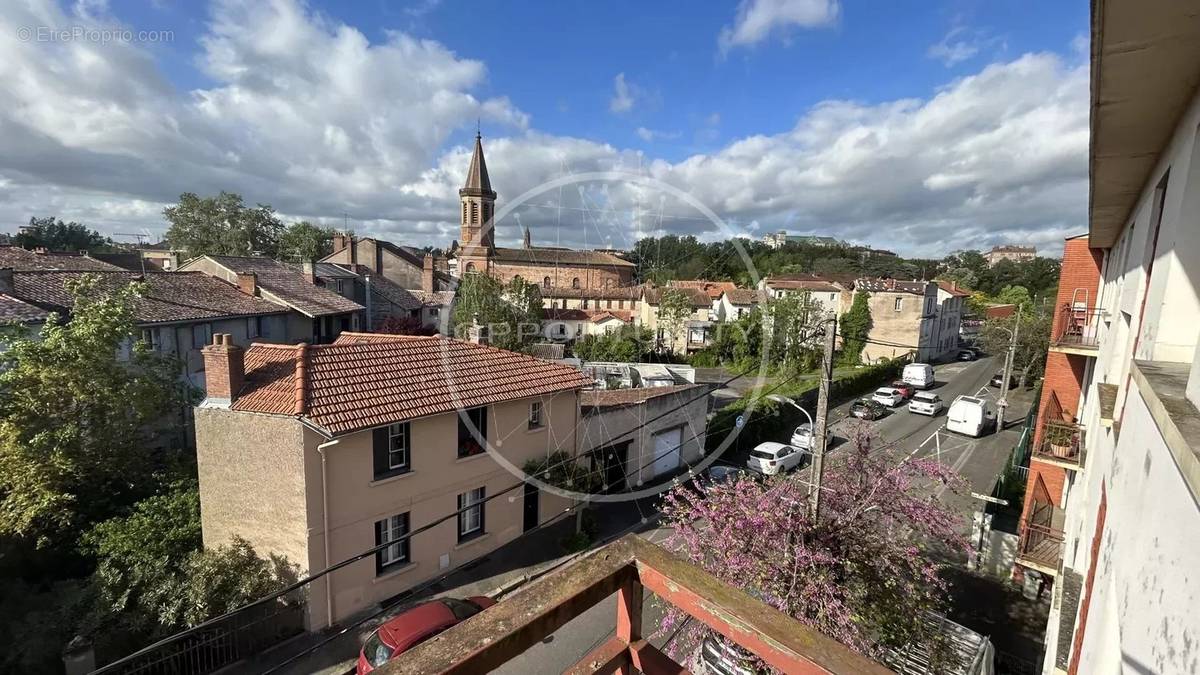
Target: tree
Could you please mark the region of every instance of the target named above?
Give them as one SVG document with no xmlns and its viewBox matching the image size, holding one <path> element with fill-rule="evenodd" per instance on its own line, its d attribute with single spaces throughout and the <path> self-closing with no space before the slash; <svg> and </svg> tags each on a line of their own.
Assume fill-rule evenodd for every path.
<svg viewBox="0 0 1200 675">
<path fill-rule="evenodd" d="M 99 562 L 92 580 L 97 590 L 96 624 L 100 630 L 111 631 L 115 627 L 149 641 L 197 624 L 282 589 L 296 581 L 299 569 L 277 554 L 261 558 L 245 540 L 235 537 L 230 544 L 207 550 L 201 547 L 200 505 L 195 480 L 176 483 L 168 491 L 137 503 L 129 515 L 100 522 L 84 539 Z"/>
<path fill-rule="evenodd" d="M 486 274 L 473 273 L 465 276 L 461 281 L 456 292 L 451 323 L 455 335 L 464 339 L 470 335 L 473 324 L 477 323 L 486 330 L 488 343 L 500 348 L 518 351 L 529 346 L 541 334 L 542 302 L 539 287 L 518 277 L 505 284 Z"/>
<path fill-rule="evenodd" d="M 70 323 L 53 314 L 36 336 L 28 333 L 14 335 L 0 359 L 0 535 L 29 538 L 40 547 L 55 545 L 72 551 L 77 533 L 115 514 L 152 490 L 154 470 L 166 470 L 169 454 L 156 451 L 151 441 L 154 426 L 172 418 L 194 395 L 181 384 L 175 363 L 150 351 L 143 342 L 136 340 L 133 303 L 142 286 L 131 285 L 112 292 L 100 292 L 95 275 L 87 275 L 67 285 L 75 303 Z"/>
<path fill-rule="evenodd" d="M 66 251 L 70 252 L 107 250 L 113 246 L 112 241 L 96 231 L 74 221 L 66 223 L 52 216 L 40 218 L 30 217 L 29 225 L 12 237 L 13 244 L 28 249 L 43 247 L 52 251 Z"/>
<path fill-rule="evenodd" d="M 765 306 L 764 323 L 770 343 L 769 355 L 773 365 L 779 365 L 791 373 L 804 372 L 815 367 L 820 358 L 820 341 L 813 336 L 823 320 L 824 308 L 807 291 L 770 300 Z"/>
<path fill-rule="evenodd" d="M 209 254 L 234 255 L 259 255 L 276 256 L 284 226 L 269 205 L 260 204 L 253 208 L 245 206 L 240 195 L 222 191 L 218 196 L 202 198 L 192 193 L 181 194 L 178 204 L 165 208 L 162 214 L 170 224 L 166 237 L 173 246 L 184 249 L 194 256 Z"/>
<path fill-rule="evenodd" d="M 1025 387 L 1030 380 L 1041 375 L 1049 345 L 1049 338 L 1053 317 L 1052 312 L 1039 305 L 1029 303 L 1021 308 L 1020 318 L 1020 328 L 1013 358 L 1013 373 L 1018 378 L 1018 387 Z M 987 352 L 998 355 L 1004 355 L 1009 349 L 1012 333 L 1018 324 L 1018 317 L 1015 313 L 1011 317 L 993 318 L 985 321 L 978 335 L 978 342 Z"/>
<path fill-rule="evenodd" d="M 1028 306 L 1031 302 L 1031 298 L 1028 290 L 1024 286 L 1010 285 L 1004 287 L 996 296 L 996 301 L 1001 304 L 1010 304 L 1020 306 L 1028 309 Z"/>
<path fill-rule="evenodd" d="M 653 336 L 650 330 L 641 326 L 625 325 L 616 330 L 599 335 L 585 335 L 574 343 L 571 350 L 575 356 L 585 361 L 618 362 L 641 362 L 652 351 L 654 344 Z"/>
<path fill-rule="evenodd" d="M 889 650 L 931 638 L 921 633 L 922 622 L 915 619 L 944 605 L 947 587 L 934 560 L 969 554 L 959 517 L 931 496 L 932 487 L 946 485 L 958 491 L 962 481 L 952 469 L 932 460 L 907 458 L 893 447 L 877 448 L 861 426 L 848 451 L 827 456 L 820 521 L 810 514 L 806 474 L 787 474 L 762 482 L 746 477 L 724 482 L 704 482 L 698 490 L 683 485 L 668 492 L 663 503 L 664 526 L 674 530 L 666 545 L 723 581 L 741 589 L 785 613 L 860 652 L 879 659 Z M 672 608 L 664 622 L 664 630 L 672 630 L 684 615 Z"/>
<path fill-rule="evenodd" d="M 869 306 L 869 294 L 865 292 L 857 292 L 854 297 L 851 307 L 841 318 L 839 325 L 839 331 L 843 338 L 843 345 L 841 355 L 841 362 L 846 365 L 858 365 L 861 361 L 861 355 L 873 324 Z"/>
<path fill-rule="evenodd" d="M 319 227 L 307 221 L 299 221 L 287 227 L 279 238 L 278 255 L 281 260 L 300 262 L 314 261 L 331 253 L 332 241 L 336 230 L 331 227 Z"/>
<path fill-rule="evenodd" d="M 978 276 L 968 268 L 964 267 L 958 267 L 949 270 L 939 275 L 939 279 L 956 283 L 960 289 L 973 289 L 977 287 L 978 283 Z"/>
<path fill-rule="evenodd" d="M 673 351 L 684 326 L 685 321 L 692 315 L 693 309 L 691 297 L 687 292 L 679 288 L 666 288 L 661 292 L 657 314 L 657 324 L 662 343 L 659 347 L 666 351 Z"/>
</svg>

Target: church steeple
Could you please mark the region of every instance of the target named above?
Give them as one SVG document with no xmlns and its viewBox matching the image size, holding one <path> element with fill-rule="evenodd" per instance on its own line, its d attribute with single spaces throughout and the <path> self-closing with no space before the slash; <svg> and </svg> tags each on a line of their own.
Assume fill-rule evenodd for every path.
<svg viewBox="0 0 1200 675">
<path fill-rule="evenodd" d="M 523 249 L 532 249 L 531 237 L 531 233 L 529 227 L 525 225 L 523 233 Z"/>
<path fill-rule="evenodd" d="M 494 239 L 493 228 L 494 206 L 497 194 L 491 187 L 482 146 L 481 135 L 477 130 L 474 148 L 464 185 L 459 191 L 461 207 L 461 242 L 463 250 L 459 257 L 460 274 L 470 271 L 484 272 L 489 270 L 491 255 L 494 251 Z"/>
</svg>

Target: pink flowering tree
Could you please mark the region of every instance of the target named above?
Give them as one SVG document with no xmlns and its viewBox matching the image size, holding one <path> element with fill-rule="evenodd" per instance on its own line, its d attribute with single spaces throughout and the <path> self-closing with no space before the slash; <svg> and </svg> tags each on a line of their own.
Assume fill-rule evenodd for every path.
<svg viewBox="0 0 1200 675">
<path fill-rule="evenodd" d="M 924 611 L 940 609 L 946 598 L 947 586 L 939 574 L 939 560 L 969 553 L 962 522 L 933 496 L 941 485 L 959 489 L 959 474 L 935 461 L 908 457 L 875 443 L 861 428 L 846 446 L 827 455 L 819 520 L 814 522 L 809 511 L 809 473 L 806 469 L 760 482 L 749 477 L 703 485 L 699 491 L 679 486 L 664 498 L 665 525 L 675 529 L 666 545 L 731 585 L 739 587 L 789 615 L 869 656 L 882 657 L 887 651 L 924 638 L 920 633 Z M 684 615 L 673 609 L 664 620 L 664 630 L 674 630 Z"/>
</svg>

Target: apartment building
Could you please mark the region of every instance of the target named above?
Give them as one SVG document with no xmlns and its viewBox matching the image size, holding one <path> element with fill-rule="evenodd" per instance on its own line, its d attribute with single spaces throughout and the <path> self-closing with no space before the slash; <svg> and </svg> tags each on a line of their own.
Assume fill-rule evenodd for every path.
<svg viewBox="0 0 1200 675">
<path fill-rule="evenodd" d="M 854 294 L 866 293 L 872 324 L 861 357 L 864 362 L 872 363 L 884 359 L 892 359 L 912 354 L 916 361 L 926 362 L 934 360 L 944 355 L 944 350 L 939 349 L 936 340 L 939 285 L 933 282 L 919 281 L 904 282 L 893 279 L 864 279 L 854 281 Z"/>
<path fill-rule="evenodd" d="M 307 600 L 306 627 L 315 630 L 339 621 L 448 570 L 482 556 L 562 512 L 569 504 L 564 498 L 526 486 L 499 461 L 517 469 L 560 450 L 576 454 L 580 390 L 590 382 L 579 370 L 488 346 L 437 337 L 344 333 L 332 345 L 254 345 L 245 351 L 220 334 L 203 352 L 209 373 L 206 399 L 194 410 L 204 545 L 220 545 L 238 534 L 262 553 L 281 553 L 304 570 L 317 571 L 394 540 L 394 545 L 314 582 Z M 406 540 L 408 532 L 438 523 Z"/>
<path fill-rule="evenodd" d="M 958 287 L 956 282 L 950 281 L 937 281 L 937 301 L 932 339 L 933 347 L 939 354 L 945 354 L 958 348 L 962 327 L 962 322 L 965 311 L 965 303 L 970 293 Z"/>
<path fill-rule="evenodd" d="M 1200 633 L 1200 538 L 1200 464 L 1200 336 L 1195 319 L 1200 315 L 1200 226 L 1200 145 L 1196 136 L 1200 123 L 1200 16 L 1188 4 L 1097 0 L 1093 2 L 1089 229 L 1087 238 L 1068 239 L 1047 369 L 1047 381 L 1017 557 L 1021 575 L 1031 570 L 1054 580 L 1043 673 L 1195 673 L 1200 662 L 1195 636 Z"/>
<path fill-rule="evenodd" d="M 996 246 L 982 255 L 989 265 L 994 265 L 1002 260 L 1010 260 L 1016 262 L 1025 262 L 1031 260 L 1036 257 L 1036 246 L 1007 245 Z"/>
<path fill-rule="evenodd" d="M 825 312 L 831 312 L 839 316 L 847 309 L 850 296 L 845 286 L 816 275 L 787 275 L 765 278 L 759 281 L 758 288 L 766 291 L 769 298 L 781 298 L 793 295 L 806 295 L 813 301 L 819 304 Z"/>
</svg>

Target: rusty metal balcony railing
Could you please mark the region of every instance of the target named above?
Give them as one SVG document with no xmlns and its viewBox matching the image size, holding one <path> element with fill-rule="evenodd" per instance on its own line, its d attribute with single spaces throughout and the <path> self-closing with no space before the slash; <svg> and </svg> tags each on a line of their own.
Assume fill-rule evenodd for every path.
<svg viewBox="0 0 1200 675">
<path fill-rule="evenodd" d="M 532 583 L 483 612 L 455 626 L 379 668 L 379 675 L 489 672 L 528 649 L 576 617 L 608 597 L 617 593 L 616 634 L 574 664 L 554 664 L 565 673 L 584 674 L 641 672 L 651 675 L 688 672 L 685 668 L 648 642 L 643 635 L 642 610 L 644 590 L 650 591 L 782 672 L 807 674 L 828 673 L 892 673 L 887 668 L 718 579 L 706 571 L 635 535 L 628 535 Z"/>
<path fill-rule="evenodd" d="M 1056 346 L 1094 349 L 1098 347 L 1101 321 L 1104 314 L 1103 310 L 1096 308 L 1082 308 L 1067 306 L 1061 309 L 1051 343 Z"/>
<path fill-rule="evenodd" d="M 1017 558 L 1018 563 L 1025 564 L 1039 570 L 1057 572 L 1062 557 L 1065 537 L 1063 531 L 1044 524 L 1036 523 L 1026 519 L 1022 524 L 1018 543 Z"/>
<path fill-rule="evenodd" d="M 1069 469 L 1077 470 L 1083 468 L 1086 455 L 1086 448 L 1084 442 L 1084 432 L 1079 425 L 1063 422 L 1045 421 L 1040 443 L 1035 446 L 1033 453 L 1034 457 Z"/>
</svg>

